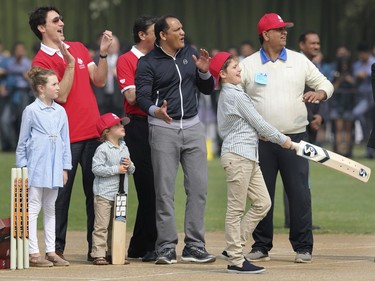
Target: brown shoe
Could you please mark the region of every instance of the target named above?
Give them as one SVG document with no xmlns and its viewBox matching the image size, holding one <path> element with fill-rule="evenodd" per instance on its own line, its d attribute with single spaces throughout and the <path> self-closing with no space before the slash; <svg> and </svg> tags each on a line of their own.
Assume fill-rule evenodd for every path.
<svg viewBox="0 0 375 281">
<path fill-rule="evenodd" d="M 36 257 L 34 257 L 30 256 L 29 261 L 30 268 L 31 267 L 52 267 L 54 264 L 52 262 L 45 259 L 40 256 Z"/>
<path fill-rule="evenodd" d="M 46 253 L 45 259 L 53 263 L 54 266 L 69 266 L 70 264 L 70 263 L 56 254 L 57 255 L 47 255 Z"/>
<path fill-rule="evenodd" d="M 66 260 L 68 260 L 64 257 L 63 252 L 58 251 L 54 252 L 57 254 L 55 255 L 58 255 L 61 259 Z"/>
</svg>

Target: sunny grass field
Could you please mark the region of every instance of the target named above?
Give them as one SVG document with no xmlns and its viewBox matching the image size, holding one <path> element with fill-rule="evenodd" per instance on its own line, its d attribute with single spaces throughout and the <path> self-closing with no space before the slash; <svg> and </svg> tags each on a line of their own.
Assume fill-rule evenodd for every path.
<svg viewBox="0 0 375 281">
<path fill-rule="evenodd" d="M 322 228 L 316 233 L 375 233 L 375 174 L 370 179 L 366 184 L 314 162 L 310 162 L 312 187 L 313 221 L 314 225 L 318 225 Z M 206 210 L 206 231 L 224 231 L 224 220 L 226 208 L 226 189 L 225 174 L 220 164 L 220 160 L 217 158 L 209 162 L 209 183 L 208 198 Z M 8 217 L 10 213 L 10 170 L 15 162 L 15 153 L 0 153 L 0 218 Z M 85 230 L 84 196 L 81 185 L 81 174 L 77 173 L 70 209 L 69 230 Z M 183 224 L 185 197 L 182 183 L 183 179 L 181 169 L 178 176 L 175 200 L 177 224 L 179 231 L 183 231 Z M 284 222 L 281 179 L 278 179 L 278 183 L 275 204 L 274 223 L 276 232 L 288 232 L 283 228 Z M 132 177 L 130 177 L 129 184 L 128 223 L 128 230 L 133 229 L 137 201 Z M 375 172 L 375 161 L 357 157 L 353 159 L 370 167 Z M 365 155 L 363 146 L 358 146 L 353 155 L 361 156 Z"/>
</svg>

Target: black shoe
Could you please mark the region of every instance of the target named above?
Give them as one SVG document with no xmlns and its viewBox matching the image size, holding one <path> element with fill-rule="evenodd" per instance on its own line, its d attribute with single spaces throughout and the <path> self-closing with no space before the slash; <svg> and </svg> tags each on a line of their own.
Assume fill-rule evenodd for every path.
<svg viewBox="0 0 375 281">
<path fill-rule="evenodd" d="M 227 268 L 227 272 L 231 273 L 244 274 L 255 274 L 260 273 L 265 271 L 264 267 L 262 267 L 256 266 L 252 264 L 247 260 L 245 258 L 245 260 L 242 265 L 242 267 L 238 267 L 233 265 L 232 266 L 228 265 Z"/>
<path fill-rule="evenodd" d="M 132 249 L 134 248 L 129 248 L 128 251 L 127 255 L 128 259 L 135 260 L 142 259 L 143 257 L 146 253 L 145 251 L 139 251 Z"/>
<path fill-rule="evenodd" d="M 142 258 L 142 262 L 147 262 L 156 261 L 157 257 L 156 251 L 155 250 L 153 251 L 148 251 Z"/>
<path fill-rule="evenodd" d="M 163 249 L 159 252 L 155 262 L 155 264 L 172 264 L 177 263 L 176 254 L 175 249 L 171 248 L 167 248 Z"/>
<path fill-rule="evenodd" d="M 185 246 L 182 253 L 181 260 L 187 262 L 206 263 L 214 262 L 217 258 L 213 255 L 208 253 L 204 247 L 195 247 L 193 246 L 189 247 Z"/>
</svg>

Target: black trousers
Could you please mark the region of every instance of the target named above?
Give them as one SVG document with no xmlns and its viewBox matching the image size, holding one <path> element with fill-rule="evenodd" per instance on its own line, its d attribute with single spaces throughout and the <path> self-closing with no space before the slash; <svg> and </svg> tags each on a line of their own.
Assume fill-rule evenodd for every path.
<svg viewBox="0 0 375 281">
<path fill-rule="evenodd" d="M 97 139 L 92 139 L 73 143 L 71 144 L 72 162 L 73 169 L 68 173 L 68 180 L 66 185 L 64 188 L 60 188 L 55 205 L 56 225 L 56 241 L 55 250 L 64 253 L 66 242 L 66 235 L 68 223 L 68 214 L 72 190 L 75 177 L 78 166 L 80 164 L 82 171 L 82 180 L 83 188 L 86 200 L 85 204 L 87 219 L 87 231 L 88 253 L 91 253 L 92 241 L 92 234 L 94 226 L 94 220 L 95 216 L 94 211 L 93 187 L 94 175 L 92 172 L 92 159 L 96 150 L 100 143 Z"/>
<path fill-rule="evenodd" d="M 260 141 L 259 146 L 259 155 L 260 165 L 272 202 L 272 206 L 266 217 L 259 223 L 253 234 L 255 242 L 251 247 L 255 250 L 270 251 L 273 246 L 273 214 L 274 208 L 275 186 L 278 173 L 279 171 L 289 200 L 290 216 L 290 228 L 289 239 L 294 251 L 307 251 L 311 253 L 313 248 L 312 219 L 311 196 L 308 179 L 309 175 L 309 165 L 308 160 L 296 155 L 294 151 L 281 148 L 279 145 L 270 142 Z M 293 141 L 298 142 L 307 138 L 306 132 L 301 134 L 289 135 Z"/>
<path fill-rule="evenodd" d="M 136 218 L 132 237 L 129 244 L 128 253 L 128 257 L 142 257 L 146 252 L 154 250 L 157 237 L 155 210 L 155 195 L 152 164 L 151 161 L 151 151 L 148 138 L 149 133 L 147 117 L 131 116 L 130 115 L 131 121 L 126 127 L 126 133 L 125 140 L 130 152 L 130 157 L 136 168 L 135 172 L 133 175 L 138 201 L 138 205 Z"/>
</svg>

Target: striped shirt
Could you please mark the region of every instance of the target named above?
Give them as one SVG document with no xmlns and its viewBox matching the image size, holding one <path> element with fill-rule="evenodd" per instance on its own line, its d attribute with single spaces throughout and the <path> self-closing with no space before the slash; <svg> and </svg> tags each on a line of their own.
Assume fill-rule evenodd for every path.
<svg viewBox="0 0 375 281">
<path fill-rule="evenodd" d="M 219 134 L 223 141 L 221 152 L 221 156 L 229 152 L 234 153 L 254 161 L 258 161 L 258 143 L 259 139 L 258 134 L 266 138 L 270 141 L 278 144 L 282 144 L 286 141 L 287 137 L 279 132 L 272 126 L 265 122 L 261 115 L 257 112 L 251 99 L 239 86 L 223 82 L 219 97 L 217 117 Z"/>
<path fill-rule="evenodd" d="M 119 176 L 119 165 L 122 158 L 130 157 L 129 151 L 124 141 L 121 140 L 118 147 L 113 145 L 110 141 L 106 141 L 99 146 L 96 151 L 93 158 L 92 171 L 95 176 L 93 187 L 94 195 L 97 195 L 114 202 L 115 195 L 118 193 L 120 177 Z M 128 175 L 134 173 L 135 167 L 132 162 L 124 179 L 124 189 L 126 194 L 128 191 Z"/>
</svg>

